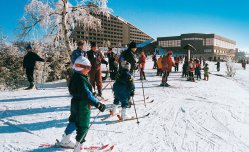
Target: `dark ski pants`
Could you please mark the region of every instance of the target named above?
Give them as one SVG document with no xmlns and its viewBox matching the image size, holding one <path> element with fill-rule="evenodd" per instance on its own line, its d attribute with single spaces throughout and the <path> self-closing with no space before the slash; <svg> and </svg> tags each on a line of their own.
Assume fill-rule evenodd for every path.
<svg viewBox="0 0 249 152">
<path fill-rule="evenodd" d="M 178 71 L 179 71 L 179 63 L 175 63 L 175 72 Z"/>
<path fill-rule="evenodd" d="M 157 69 L 157 61 L 154 61 L 153 69 Z"/>
<path fill-rule="evenodd" d="M 140 80 L 146 80 L 145 73 L 144 74 L 144 69 L 142 67 L 140 70 Z"/>
<path fill-rule="evenodd" d="M 97 87 L 98 91 L 102 91 L 102 77 L 101 73 L 102 75 L 101 68 L 98 69 L 97 70 L 95 69 L 91 69 L 90 73 L 89 71 L 90 77 L 90 82 L 94 89 L 95 89 L 95 84 Z"/>
<path fill-rule="evenodd" d="M 162 76 L 162 69 L 159 69 L 158 67 L 157 72 L 157 76 Z"/>
<path fill-rule="evenodd" d="M 190 70 L 189 75 L 189 79 L 190 81 L 194 81 L 194 72 L 191 72 Z"/>
<path fill-rule="evenodd" d="M 67 135 L 73 133 L 74 130 L 76 130 L 76 141 L 80 142 L 80 139 L 81 141 L 81 143 L 85 142 L 85 138 L 87 134 L 89 126 L 90 120 L 90 110 L 88 104 L 85 104 L 88 102 L 81 99 L 72 98 L 71 101 L 71 106 L 70 110 L 69 123 L 65 131 L 65 132 Z M 83 139 L 81 140 L 81 137 Z"/>
<path fill-rule="evenodd" d="M 30 83 L 34 82 L 34 76 L 33 78 L 34 71 L 33 67 L 32 69 L 28 69 L 27 67 L 26 71 L 26 75 L 28 79 L 28 80 Z"/>
<path fill-rule="evenodd" d="M 162 83 L 167 83 L 168 77 L 170 72 L 168 72 L 167 70 L 163 72 Z"/>
<path fill-rule="evenodd" d="M 110 69 L 110 76 L 111 80 L 115 80 L 116 78 L 117 73 L 118 69 L 116 67 L 112 67 L 114 68 Z"/>
<path fill-rule="evenodd" d="M 188 73 L 186 69 L 183 69 L 182 76 L 183 77 L 188 77 Z"/>
<path fill-rule="evenodd" d="M 201 71 L 197 71 L 197 80 L 200 79 L 201 79 Z"/>
<path fill-rule="evenodd" d="M 121 107 L 126 108 L 130 107 L 129 106 L 130 92 L 128 88 L 125 84 L 120 84 L 114 83 L 113 87 L 114 97 L 114 103 L 112 104 L 119 105 L 120 101 L 121 103 Z"/>
</svg>

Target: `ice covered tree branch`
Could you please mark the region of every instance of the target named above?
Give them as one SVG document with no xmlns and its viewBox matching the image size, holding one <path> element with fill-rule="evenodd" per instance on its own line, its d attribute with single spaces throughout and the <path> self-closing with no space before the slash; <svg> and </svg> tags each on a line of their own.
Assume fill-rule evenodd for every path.
<svg viewBox="0 0 249 152">
<path fill-rule="evenodd" d="M 44 41 L 54 43 L 54 45 L 62 47 L 63 46 L 69 52 L 72 50 L 73 42 L 70 38 L 72 32 L 77 26 L 81 26 L 85 29 L 92 29 L 97 30 L 101 29 L 101 20 L 93 16 L 93 14 L 102 14 L 108 17 L 111 11 L 107 6 L 107 0 L 81 0 L 74 5 L 69 2 L 69 0 L 60 0 L 56 1 L 50 0 L 31 0 L 25 7 L 25 12 L 23 17 L 20 21 L 21 28 L 19 37 L 25 38 L 35 32 L 39 34 L 39 37 L 43 37 Z"/>
</svg>

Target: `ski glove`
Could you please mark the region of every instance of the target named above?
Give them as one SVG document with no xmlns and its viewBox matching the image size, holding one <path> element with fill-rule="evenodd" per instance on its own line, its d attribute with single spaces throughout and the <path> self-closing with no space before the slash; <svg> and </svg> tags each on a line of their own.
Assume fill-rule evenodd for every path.
<svg viewBox="0 0 249 152">
<path fill-rule="evenodd" d="M 96 109 L 97 108 L 102 112 L 104 112 L 106 108 L 105 104 L 103 104 L 100 102 L 99 101 L 96 105 Z"/>
</svg>

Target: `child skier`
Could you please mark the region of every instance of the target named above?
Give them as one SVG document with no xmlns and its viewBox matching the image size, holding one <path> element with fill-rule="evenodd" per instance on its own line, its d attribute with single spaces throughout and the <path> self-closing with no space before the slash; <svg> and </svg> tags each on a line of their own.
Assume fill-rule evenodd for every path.
<svg viewBox="0 0 249 152">
<path fill-rule="evenodd" d="M 200 60 L 196 60 L 196 65 L 195 69 L 197 77 L 197 81 L 199 78 L 201 81 L 201 65 L 199 61 Z"/>
<path fill-rule="evenodd" d="M 185 60 L 182 68 L 183 69 L 182 73 L 182 77 L 188 77 L 188 62 L 189 61 Z"/>
<path fill-rule="evenodd" d="M 209 68 L 207 63 L 205 63 L 205 65 L 203 69 L 204 71 L 204 80 L 207 80 L 208 82 L 209 76 Z"/>
<path fill-rule="evenodd" d="M 135 88 L 132 75 L 129 73 L 130 69 L 130 65 L 128 62 L 124 61 L 121 64 L 122 68 L 119 72 L 117 76 L 116 80 L 113 86 L 114 96 L 114 101 L 112 107 L 111 111 L 110 109 L 110 114 L 113 116 L 119 113 L 118 108 L 119 102 L 121 102 L 121 108 L 122 106 L 121 115 L 121 120 L 129 119 L 130 117 L 127 113 L 127 111 L 126 111 L 129 106 L 129 99 L 134 96 Z"/>
<path fill-rule="evenodd" d="M 62 147 L 73 148 L 74 148 L 76 152 L 80 152 L 83 147 L 83 142 L 85 142 L 85 138 L 88 130 L 89 128 L 90 116 L 90 112 L 91 106 L 95 106 L 97 108 L 102 112 L 106 109 L 106 106 L 98 101 L 93 95 L 92 92 L 92 87 L 87 77 L 88 74 L 91 68 L 91 66 L 90 61 L 86 58 L 82 56 L 79 56 L 75 61 L 73 68 L 74 72 L 70 80 L 69 85 L 69 91 L 72 96 L 71 103 L 69 122 L 62 139 L 60 143 L 59 143 Z M 70 139 L 72 138 L 70 138 L 72 134 L 75 129 L 77 129 L 77 133 L 76 138 L 77 143 L 75 144 L 76 143 Z"/>
<path fill-rule="evenodd" d="M 195 69 L 195 65 L 192 59 L 190 59 L 190 61 L 188 65 L 189 75 L 188 81 L 196 82 L 195 81 L 194 76 Z"/>
</svg>

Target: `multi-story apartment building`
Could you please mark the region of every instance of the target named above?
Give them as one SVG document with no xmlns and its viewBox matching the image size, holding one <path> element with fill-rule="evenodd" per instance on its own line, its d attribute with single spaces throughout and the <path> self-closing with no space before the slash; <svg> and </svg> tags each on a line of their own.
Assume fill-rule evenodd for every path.
<svg viewBox="0 0 249 152">
<path fill-rule="evenodd" d="M 235 56 L 235 52 L 236 42 L 227 38 L 214 34 L 189 33 L 191 34 L 181 34 L 180 36 L 164 37 L 157 37 L 158 47 L 162 48 L 166 50 L 171 50 L 177 55 L 186 55 L 187 51 L 182 48 L 188 44 L 189 44 L 193 45 L 196 49 L 197 50 L 191 52 L 194 57 L 203 57 L 207 59 L 210 59 L 215 60 L 219 58 L 221 59 L 225 59 L 226 57 L 230 57 L 234 58 Z"/>
<path fill-rule="evenodd" d="M 75 31 L 74 31 L 72 36 L 75 40 L 84 39 L 90 41 L 95 41 L 99 47 L 104 47 L 108 46 L 115 47 L 121 47 L 126 45 L 132 41 L 134 41 L 138 43 L 143 42 L 147 40 L 152 39 L 152 37 L 142 31 L 130 23 L 121 18 L 117 16 L 110 15 L 109 19 L 105 16 L 100 14 L 101 15 L 91 14 L 94 16 L 100 19 L 101 19 L 101 24 L 102 28 L 97 30 L 85 30 L 85 32 L 83 27 L 76 27 Z"/>
</svg>

